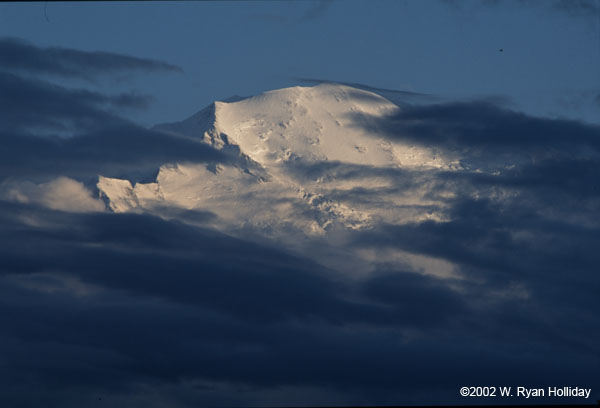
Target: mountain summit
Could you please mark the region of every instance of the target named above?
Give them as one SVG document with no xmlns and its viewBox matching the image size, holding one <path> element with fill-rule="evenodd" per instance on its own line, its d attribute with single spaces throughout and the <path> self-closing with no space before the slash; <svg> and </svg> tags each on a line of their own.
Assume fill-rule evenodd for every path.
<svg viewBox="0 0 600 408">
<path fill-rule="evenodd" d="M 351 115 L 385 115 L 393 112 L 398 106 L 375 94 L 344 86 L 327 84 L 314 87 L 295 87 L 273 91 L 232 103 L 217 102 L 180 123 L 158 126 L 157 129 L 203 139 L 218 149 L 227 144 L 239 145 L 240 151 L 265 168 L 276 167 L 298 158 L 310 161 L 335 161 L 373 165 L 392 165 L 398 162 L 394 154 L 391 144 L 371 136 L 353 126 Z"/>
<path fill-rule="evenodd" d="M 203 163 L 165 163 L 159 170 L 155 182 L 132 184 L 129 180 L 100 177 L 97 186 L 113 212 L 147 211 L 163 215 L 179 210 L 195 210 L 210 211 L 218 217 L 220 226 L 230 230 L 251 227 L 271 235 L 293 231 L 306 235 L 321 235 L 331 228 L 355 229 L 369 226 L 373 218 L 410 219 L 433 216 L 431 211 L 423 215 L 417 206 L 431 204 L 409 192 L 385 194 L 391 178 L 406 168 L 417 169 L 448 168 L 453 164 L 426 148 L 400 144 L 368 131 L 368 120 L 396 113 L 401 108 L 375 93 L 336 84 L 322 84 L 314 87 L 294 87 L 272 91 L 249 98 L 235 98 L 229 102 L 216 102 L 181 122 L 158 125 L 154 129 L 207 144 L 234 158 L 230 164 L 207 165 Z M 379 198 L 390 200 L 385 209 L 364 197 L 365 192 L 376 188 Z M 398 208 L 391 213 L 389 203 Z"/>
</svg>

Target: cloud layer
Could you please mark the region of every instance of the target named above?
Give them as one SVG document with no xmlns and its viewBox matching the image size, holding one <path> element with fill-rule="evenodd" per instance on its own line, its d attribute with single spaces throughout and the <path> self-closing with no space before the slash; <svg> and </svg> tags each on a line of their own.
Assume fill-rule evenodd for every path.
<svg viewBox="0 0 600 408">
<path fill-rule="evenodd" d="M 290 168 L 299 183 L 321 178 L 344 181 L 385 180 L 348 189 L 332 189 L 328 198 L 356 207 L 368 205 L 390 212 L 400 210 L 393 197 L 417 195 L 421 204 L 405 204 L 401 211 L 439 211 L 445 218 L 394 223 L 384 218 L 359 231 L 337 231 L 296 248 L 263 238 L 255 230 L 240 228 L 236 237 L 217 231 L 221 221 L 208 208 L 198 212 L 168 207 L 158 216 L 140 213 L 111 214 L 92 189 L 97 174 L 152 180 L 159 165 L 178 162 L 235 164 L 237 159 L 190 138 L 145 129 L 123 118 L 118 109 L 143 107 L 147 99 L 136 94 L 107 95 L 26 76 L 33 73 L 78 78 L 131 70 L 174 71 L 170 64 L 121 55 L 39 47 L 12 39 L 0 40 L 0 105 L 0 231 L 0 343 L 5 356 L 0 361 L 0 393 L 6 406 L 89 407 L 108 405 L 116 407 L 260 405 L 464 404 L 458 393 L 460 386 L 590 386 L 597 400 L 600 333 L 599 264 L 600 229 L 599 128 L 574 121 L 535 118 L 486 101 L 407 105 L 391 116 L 347 118 L 356 126 L 388 139 L 431 148 L 441 154 L 460 158 L 460 169 L 389 168 L 334 162 L 295 162 Z M 370 267 L 368 275 L 356 273 L 359 259 Z M 574 399 L 551 399 L 550 403 L 573 403 Z"/>
<path fill-rule="evenodd" d="M 171 136 L 141 127 L 123 118 L 129 109 L 143 109 L 152 101 L 150 96 L 134 92 L 111 95 L 82 88 L 72 88 L 43 78 L 40 74 L 52 74 L 67 78 L 85 77 L 93 79 L 106 75 L 139 71 L 178 71 L 178 68 L 162 62 L 123 55 L 101 52 L 88 52 L 59 48 L 41 48 L 17 39 L 0 39 L 0 61 L 0 172 L 0 181 L 10 179 L 23 179 L 46 182 L 53 176 L 68 176 L 89 182 L 101 172 L 106 175 L 119 175 L 125 172 L 138 173 L 138 177 L 149 177 L 162 164 L 171 160 L 216 162 L 227 160 L 219 152 L 195 141 Z"/>
<path fill-rule="evenodd" d="M 181 68 L 164 62 L 120 54 L 99 51 L 91 52 L 59 47 L 41 47 L 17 38 L 5 38 L 0 39 L 0 59 L 2 68 L 22 72 L 38 74 L 49 74 L 69 78 L 81 78 L 90 80 L 97 76 L 110 75 L 125 72 L 139 71 L 154 72 L 168 71 L 182 72 Z"/>
</svg>

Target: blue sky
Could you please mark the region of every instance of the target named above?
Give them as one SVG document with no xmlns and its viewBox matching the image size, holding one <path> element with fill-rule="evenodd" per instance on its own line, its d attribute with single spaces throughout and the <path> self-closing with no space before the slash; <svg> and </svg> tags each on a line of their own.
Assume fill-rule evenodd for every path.
<svg viewBox="0 0 600 408">
<path fill-rule="evenodd" d="M 0 4 L 0 35 L 20 37 L 40 45 L 71 47 L 83 50 L 102 50 L 162 60 L 183 67 L 183 74 L 134 76 L 125 81 L 96 83 L 101 89 L 142 89 L 156 98 L 149 110 L 134 115 L 135 119 L 146 125 L 183 119 L 213 101 L 236 94 L 246 96 L 277 88 L 304 84 L 296 78 L 312 78 L 365 84 L 377 87 L 435 94 L 447 98 L 504 97 L 515 106 L 529 113 L 553 117 L 570 117 L 591 122 L 600 121 L 600 105 L 594 103 L 594 97 L 600 87 L 600 23 L 593 9 L 573 5 L 568 10 L 563 2 L 485 1 L 304 1 L 99 3 Z M 592 8 L 595 2 L 579 2 Z"/>
</svg>

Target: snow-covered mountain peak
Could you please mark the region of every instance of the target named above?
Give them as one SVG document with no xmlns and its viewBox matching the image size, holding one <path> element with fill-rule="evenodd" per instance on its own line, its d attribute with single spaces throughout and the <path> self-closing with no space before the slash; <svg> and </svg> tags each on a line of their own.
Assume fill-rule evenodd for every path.
<svg viewBox="0 0 600 408">
<path fill-rule="evenodd" d="M 323 84 L 315 87 L 294 87 L 269 92 L 233 103 L 215 103 L 215 126 L 252 159 L 266 167 L 277 165 L 299 158 L 309 161 L 337 161 L 358 164 L 381 165 L 397 164 L 392 145 L 383 139 L 368 134 L 361 129 L 353 125 L 353 115 L 382 115 L 392 113 L 399 108 L 384 98 L 372 93 L 340 85 Z"/>
<path fill-rule="evenodd" d="M 422 169 L 449 168 L 452 163 L 440 155 L 421 146 L 403 144 L 370 132 L 356 121 L 396 113 L 401 108 L 375 93 L 335 84 L 322 84 L 314 87 L 294 87 L 271 91 L 248 98 L 232 98 L 227 102 L 215 102 L 187 119 L 177 123 L 158 125 L 155 129 L 208 144 L 235 157 L 238 164 L 207 165 L 203 163 L 166 163 L 160 168 L 155 182 L 133 184 L 128 181 L 101 177 L 97 186 L 113 211 L 148 211 L 160 214 L 170 207 L 213 212 L 218 216 L 220 227 L 229 231 L 249 226 L 272 235 L 288 234 L 292 231 L 309 236 L 321 235 L 331 228 L 358 229 L 371 225 L 373 218 L 401 222 L 440 216 L 429 210 L 426 214 L 418 208 L 432 205 L 421 193 L 394 190 L 388 198 L 385 193 L 391 186 L 390 171 L 408 167 Z M 357 201 L 353 198 L 352 191 L 366 191 L 376 188 L 379 197 L 390 202 L 386 211 L 363 198 Z"/>
<path fill-rule="evenodd" d="M 386 99 L 374 93 L 338 84 L 323 84 L 312 87 L 294 87 L 271 91 L 255 96 L 231 102 L 215 102 L 182 122 L 159 125 L 155 129 L 201 140 L 219 149 L 235 146 L 243 154 L 264 168 L 274 168 L 299 159 L 308 162 L 336 161 L 361 165 L 384 166 L 425 166 L 440 167 L 446 165 L 439 156 L 424 149 L 392 142 L 370 133 L 356 123 L 357 119 L 365 119 L 394 113 L 401 108 Z"/>
</svg>

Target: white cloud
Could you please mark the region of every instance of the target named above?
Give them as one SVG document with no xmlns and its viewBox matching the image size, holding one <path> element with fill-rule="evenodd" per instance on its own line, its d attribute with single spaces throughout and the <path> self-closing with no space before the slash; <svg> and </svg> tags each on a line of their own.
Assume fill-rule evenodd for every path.
<svg viewBox="0 0 600 408">
<path fill-rule="evenodd" d="M 96 212 L 106 210 L 104 203 L 100 200 L 93 197 L 91 192 L 82 183 L 67 177 L 59 177 L 47 183 L 37 184 L 28 181 L 24 182 L 3 183 L 0 187 L 0 197 L 12 201 L 37 204 L 47 207 L 51 209 L 72 212 Z"/>
</svg>

